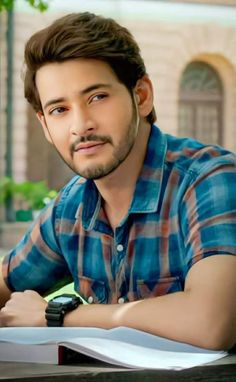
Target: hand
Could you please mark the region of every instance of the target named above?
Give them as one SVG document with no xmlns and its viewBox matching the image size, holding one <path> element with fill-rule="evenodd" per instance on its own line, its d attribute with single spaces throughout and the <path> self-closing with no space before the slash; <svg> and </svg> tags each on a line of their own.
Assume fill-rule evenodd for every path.
<svg viewBox="0 0 236 382">
<path fill-rule="evenodd" d="M 37 292 L 31 290 L 27 290 L 23 292 L 15 292 L 11 294 L 11 297 L 0 311 L 0 326 L 4 326 L 8 327 L 12 326 L 46 326 L 45 311 L 47 303 Z"/>
</svg>

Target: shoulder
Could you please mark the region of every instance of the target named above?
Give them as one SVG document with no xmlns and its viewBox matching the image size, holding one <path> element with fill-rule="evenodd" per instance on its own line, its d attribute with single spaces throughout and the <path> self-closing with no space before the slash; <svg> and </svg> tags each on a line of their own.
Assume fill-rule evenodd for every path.
<svg viewBox="0 0 236 382">
<path fill-rule="evenodd" d="M 221 169 L 222 173 L 227 168 L 236 173 L 236 155 L 220 146 L 214 145 L 207 145 L 190 138 L 180 138 L 167 135 L 167 139 L 166 166 L 169 167 L 174 168 L 181 173 L 189 175 L 193 178 L 195 178 L 204 174 L 213 172 Z"/>
</svg>

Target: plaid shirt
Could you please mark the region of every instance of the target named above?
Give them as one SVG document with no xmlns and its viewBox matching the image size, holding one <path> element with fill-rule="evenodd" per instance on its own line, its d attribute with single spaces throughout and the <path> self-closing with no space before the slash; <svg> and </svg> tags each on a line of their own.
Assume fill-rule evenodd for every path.
<svg viewBox="0 0 236 382">
<path fill-rule="evenodd" d="M 46 294 L 73 280 L 76 291 L 90 302 L 101 303 L 112 303 L 130 301 L 156 296 L 183 290 L 186 276 L 192 265 L 201 259 L 211 255 L 224 254 L 236 255 L 236 155 L 216 146 L 207 146 L 191 139 L 178 138 L 161 133 L 157 127 L 153 126 L 142 171 L 137 183 L 132 202 L 126 216 L 114 231 L 111 228 L 102 207 L 101 197 L 93 181 L 76 176 L 63 188 L 54 202 L 47 206 L 22 240 L 6 257 L 3 264 L 3 275 L 11 290 L 33 289 L 42 294 Z"/>
</svg>

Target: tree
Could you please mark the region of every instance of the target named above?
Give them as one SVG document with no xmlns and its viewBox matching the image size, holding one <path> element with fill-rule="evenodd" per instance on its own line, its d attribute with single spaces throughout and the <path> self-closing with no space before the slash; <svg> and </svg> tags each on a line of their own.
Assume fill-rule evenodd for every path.
<svg viewBox="0 0 236 382">
<path fill-rule="evenodd" d="M 42 0 L 25 0 L 30 6 L 42 12 L 48 9 L 48 1 Z M 0 12 L 4 11 L 2 10 L 8 11 L 12 10 L 15 2 L 15 0 L 0 0 Z"/>
</svg>

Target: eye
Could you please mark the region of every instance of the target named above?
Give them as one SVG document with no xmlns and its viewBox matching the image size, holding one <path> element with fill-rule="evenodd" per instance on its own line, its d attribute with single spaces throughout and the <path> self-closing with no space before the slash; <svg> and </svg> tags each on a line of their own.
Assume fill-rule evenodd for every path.
<svg viewBox="0 0 236 382">
<path fill-rule="evenodd" d="M 100 94 L 97 94 L 91 97 L 89 101 L 89 103 L 96 102 L 97 102 L 104 99 L 104 98 L 108 97 L 108 95 L 103 93 L 98 93 Z"/>
<path fill-rule="evenodd" d="M 61 107 L 56 107 L 52 109 L 49 111 L 49 115 L 59 115 L 63 113 L 67 110 L 65 107 L 63 107 L 59 106 Z"/>
</svg>

